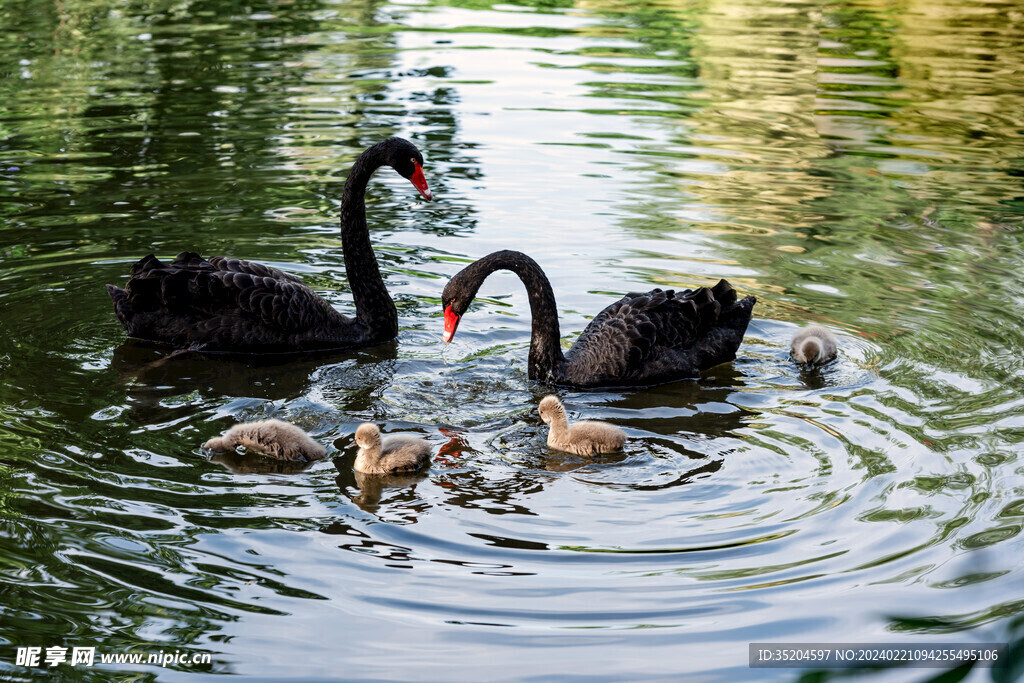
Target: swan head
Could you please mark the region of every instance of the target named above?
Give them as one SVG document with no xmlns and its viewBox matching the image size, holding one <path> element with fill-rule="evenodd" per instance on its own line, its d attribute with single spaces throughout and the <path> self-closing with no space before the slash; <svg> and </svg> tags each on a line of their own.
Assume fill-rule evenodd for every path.
<svg viewBox="0 0 1024 683">
<path fill-rule="evenodd" d="M 355 442 L 361 448 L 367 449 L 380 445 L 381 439 L 380 432 L 376 424 L 370 423 L 362 423 L 357 429 L 355 435 Z"/>
<path fill-rule="evenodd" d="M 443 340 L 446 344 L 451 341 L 462 317 L 475 297 L 479 286 L 473 287 L 463 275 L 464 270 L 452 278 L 445 287 L 442 293 L 442 303 L 444 319 L 444 327 Z"/>
<path fill-rule="evenodd" d="M 391 166 L 403 177 L 411 182 L 425 200 L 430 201 L 432 197 L 425 179 L 422 166 L 424 162 L 422 154 L 414 144 L 402 138 L 392 138 L 387 141 L 387 164 Z"/>
<path fill-rule="evenodd" d="M 485 279 L 496 270 L 508 270 L 518 275 L 531 294 L 533 286 L 547 289 L 550 297 L 550 285 L 537 263 L 521 252 L 510 250 L 500 250 L 487 255 L 468 265 L 451 278 L 442 292 L 442 306 L 444 314 L 444 343 L 450 342 L 462 317 L 475 297 Z M 533 305 L 531 298 L 531 310 Z"/>
<path fill-rule="evenodd" d="M 544 423 L 549 424 L 558 416 L 565 416 L 565 411 L 564 407 L 558 398 L 552 394 L 543 398 L 539 404 L 538 411 Z"/>
</svg>

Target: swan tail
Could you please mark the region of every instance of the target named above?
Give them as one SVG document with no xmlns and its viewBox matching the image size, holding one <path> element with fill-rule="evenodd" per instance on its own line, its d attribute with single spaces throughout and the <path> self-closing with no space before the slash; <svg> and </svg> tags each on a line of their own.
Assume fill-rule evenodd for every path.
<svg viewBox="0 0 1024 683">
<path fill-rule="evenodd" d="M 118 319 L 126 330 L 128 329 L 128 321 L 131 316 L 127 293 L 125 290 L 111 284 L 107 284 L 106 289 L 113 303 L 115 314 Z"/>
<path fill-rule="evenodd" d="M 176 325 L 178 329 L 172 330 L 176 311 L 186 307 L 189 296 L 188 269 L 182 266 L 197 259 L 206 264 L 206 269 L 213 270 L 210 264 L 194 253 L 183 252 L 171 263 L 162 262 L 151 253 L 132 265 L 128 282 L 123 289 L 107 284 L 108 292 L 113 302 L 116 315 L 129 336 L 156 341 L 180 344 L 186 342 L 185 322 Z"/>
<path fill-rule="evenodd" d="M 711 292 L 715 300 L 719 302 L 723 309 L 731 306 L 737 302 L 737 295 L 734 289 L 728 281 L 721 279 L 718 283 L 711 288 Z"/>
<path fill-rule="evenodd" d="M 756 297 L 750 296 L 739 300 L 734 289 L 728 281 L 722 279 L 710 290 L 715 300 L 721 307 L 719 318 L 724 326 L 738 331 L 742 339 L 752 315 L 752 310 L 756 302 Z"/>
<path fill-rule="evenodd" d="M 130 271 L 130 275 L 133 277 L 152 269 L 162 267 L 164 264 L 152 254 L 149 254 L 134 264 L 133 264 Z"/>
<path fill-rule="evenodd" d="M 704 296 L 696 297 L 694 303 L 698 312 L 697 340 L 691 349 L 696 369 L 703 370 L 735 359 L 737 351 L 742 341 L 751 318 L 756 299 L 753 295 L 739 300 L 733 287 L 726 280 L 720 280 L 713 288 L 703 288 Z"/>
</svg>

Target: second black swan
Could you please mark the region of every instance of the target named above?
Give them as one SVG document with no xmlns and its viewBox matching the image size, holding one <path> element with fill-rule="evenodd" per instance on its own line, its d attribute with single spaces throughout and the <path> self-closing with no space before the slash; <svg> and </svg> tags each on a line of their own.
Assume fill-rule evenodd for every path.
<svg viewBox="0 0 1024 683">
<path fill-rule="evenodd" d="M 368 180 L 377 169 L 387 164 L 409 180 L 427 201 L 432 198 L 422 171 L 422 154 L 412 143 L 400 138 L 391 138 L 367 148 L 354 163 L 345 184 L 341 206 L 341 234 L 346 271 L 356 310 L 355 317 L 344 316 L 297 278 L 259 263 L 217 256 L 207 260 L 195 253 L 183 252 L 171 263 L 160 261 L 151 254 L 134 264 L 125 289 L 107 285 L 116 314 L 129 336 L 194 351 L 245 354 L 282 353 L 342 349 L 381 343 L 398 336 L 398 312 L 386 289 L 369 239 L 364 200 Z"/>
<path fill-rule="evenodd" d="M 562 353 L 556 304 L 549 281 L 539 265 L 526 254 L 507 250 L 492 253 L 467 266 L 450 280 L 443 291 L 444 341 L 449 342 L 484 280 L 494 271 L 502 269 L 514 272 L 526 286 L 532 314 L 532 333 L 528 363 L 528 378 L 558 384 L 583 387 L 618 386 L 641 386 L 700 376 L 701 371 L 734 359 L 749 322 L 756 299 L 751 296 L 740 300 L 727 280 L 720 280 L 714 287 L 678 292 L 655 289 L 646 293 L 631 293 L 606 308 L 593 319 L 567 353 Z"/>
</svg>

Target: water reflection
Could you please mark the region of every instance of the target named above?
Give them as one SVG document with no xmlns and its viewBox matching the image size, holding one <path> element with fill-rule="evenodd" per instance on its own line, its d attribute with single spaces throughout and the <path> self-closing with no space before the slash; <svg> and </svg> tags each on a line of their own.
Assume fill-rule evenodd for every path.
<svg viewBox="0 0 1024 683">
<path fill-rule="evenodd" d="M 216 452 L 209 455 L 211 461 L 222 465 L 230 471 L 236 474 L 279 474 L 292 475 L 301 473 L 308 469 L 314 463 L 306 461 L 285 460 L 249 453 L 227 452 Z"/>
<path fill-rule="evenodd" d="M 376 513 L 380 508 L 381 499 L 386 490 L 389 494 L 387 503 L 389 511 L 399 507 L 408 508 L 410 503 L 416 500 L 415 484 L 425 479 L 426 474 L 367 474 L 353 469 L 346 459 L 347 467 L 341 462 L 334 463 L 340 472 L 335 481 L 343 494 L 347 494 L 349 488 L 355 486 L 358 490 L 358 494 L 351 496 L 351 500 L 363 510 L 370 513 Z M 406 522 L 416 522 L 415 517 L 405 517 Z"/>
<path fill-rule="evenodd" d="M 154 404 L 163 396 L 202 389 L 212 395 L 249 395 L 270 400 L 292 398 L 303 394 L 309 388 L 311 373 L 324 363 L 322 358 L 266 357 L 242 360 L 192 353 L 167 355 L 166 350 L 130 339 L 112 351 L 112 366 L 121 377 L 132 400 L 139 405 Z"/>
</svg>

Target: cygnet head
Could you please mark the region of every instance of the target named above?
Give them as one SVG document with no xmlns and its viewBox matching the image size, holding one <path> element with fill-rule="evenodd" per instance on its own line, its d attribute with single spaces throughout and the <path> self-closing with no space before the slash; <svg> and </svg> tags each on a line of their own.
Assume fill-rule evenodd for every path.
<svg viewBox="0 0 1024 683">
<path fill-rule="evenodd" d="M 791 343 L 791 354 L 798 363 L 807 364 L 825 363 L 836 357 L 837 351 L 837 340 L 831 331 L 819 325 L 810 325 L 796 332 Z"/>
<path fill-rule="evenodd" d="M 357 429 L 355 435 L 356 444 L 361 448 L 372 448 L 380 445 L 381 441 L 380 431 L 376 424 L 370 423 L 363 423 Z"/>
<path fill-rule="evenodd" d="M 542 419 L 545 423 L 550 424 L 558 417 L 565 417 L 565 411 L 564 407 L 556 395 L 550 395 L 543 398 L 538 406 L 538 410 Z"/>
</svg>

